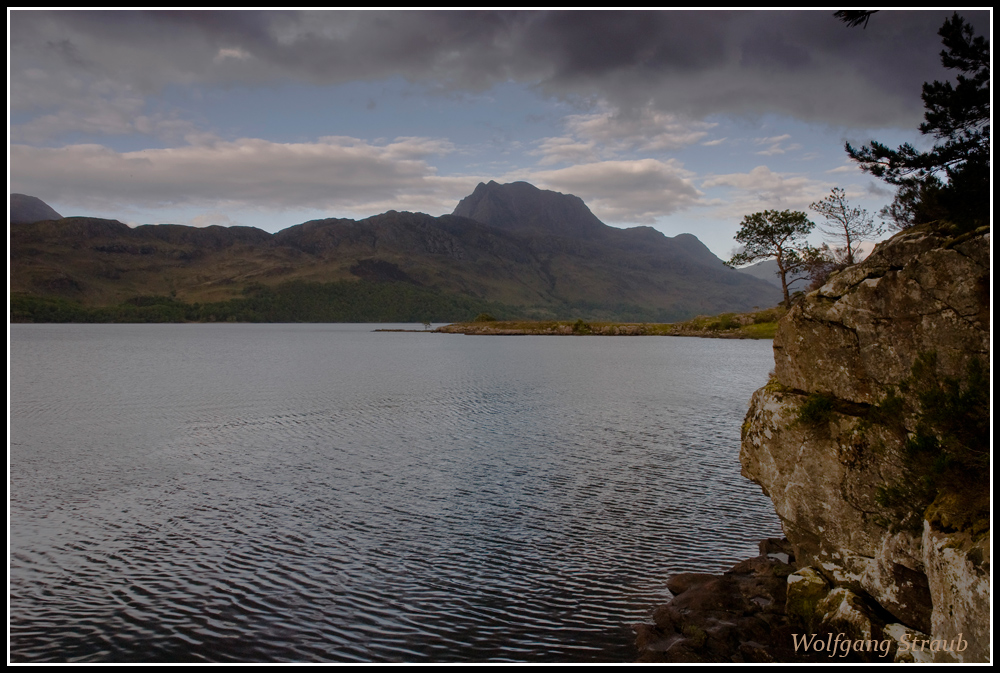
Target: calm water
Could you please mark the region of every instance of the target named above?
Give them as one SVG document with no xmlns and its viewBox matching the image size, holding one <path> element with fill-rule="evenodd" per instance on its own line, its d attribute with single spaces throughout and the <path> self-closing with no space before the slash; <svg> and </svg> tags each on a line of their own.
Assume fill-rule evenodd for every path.
<svg viewBox="0 0 1000 673">
<path fill-rule="evenodd" d="M 10 346 L 10 648 L 15 661 L 626 661 L 633 657 L 631 623 L 648 620 L 653 606 L 668 597 L 663 581 L 674 571 L 720 571 L 740 558 L 756 554 L 756 541 L 780 531 L 769 500 L 738 474 L 739 431 L 749 398 L 773 366 L 770 342 L 645 337 L 467 337 L 456 335 L 371 333 L 372 325 L 13 325 Z"/>
</svg>

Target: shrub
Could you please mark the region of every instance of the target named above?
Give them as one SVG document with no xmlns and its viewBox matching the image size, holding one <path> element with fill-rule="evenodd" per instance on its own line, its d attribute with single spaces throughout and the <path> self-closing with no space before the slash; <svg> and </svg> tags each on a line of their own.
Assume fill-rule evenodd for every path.
<svg viewBox="0 0 1000 673">
<path fill-rule="evenodd" d="M 869 425 L 879 425 L 892 431 L 900 438 L 905 469 L 901 478 L 878 488 L 876 498 L 878 504 L 894 512 L 895 520 L 886 523 L 891 531 L 907 529 L 918 535 L 928 506 L 943 496 L 958 495 L 961 502 L 973 503 L 970 508 L 989 507 L 988 499 L 977 498 L 977 494 L 988 493 L 990 453 L 989 436 L 989 366 L 979 359 L 970 359 L 963 377 L 940 376 L 937 372 L 937 356 L 933 352 L 920 354 L 911 370 L 911 375 L 869 412 L 865 422 Z M 969 522 L 988 517 L 988 512 L 971 511 L 963 513 Z M 913 431 L 908 432 L 905 423 L 908 418 Z"/>
<path fill-rule="evenodd" d="M 813 393 L 808 396 L 806 400 L 800 408 L 798 413 L 797 422 L 817 429 L 825 427 L 833 418 L 833 400 L 832 396 L 821 393 Z"/>
</svg>

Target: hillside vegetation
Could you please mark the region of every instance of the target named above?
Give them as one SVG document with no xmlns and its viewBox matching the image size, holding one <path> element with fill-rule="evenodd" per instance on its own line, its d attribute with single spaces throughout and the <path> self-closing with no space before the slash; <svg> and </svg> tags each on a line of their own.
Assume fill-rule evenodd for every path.
<svg viewBox="0 0 1000 673">
<path fill-rule="evenodd" d="M 10 225 L 12 320 L 91 320 L 95 321 L 172 320 L 411 321 L 470 320 L 485 310 L 505 319 L 560 319 L 581 317 L 589 321 L 675 322 L 701 314 L 744 311 L 777 302 L 777 292 L 772 285 L 725 267 L 697 238 L 687 233 L 671 238 L 651 228 L 618 229 L 602 224 L 577 197 L 537 189 L 527 183 L 481 185 L 456 208 L 456 214 L 437 217 L 416 213 L 390 211 L 364 220 L 329 219 L 306 222 L 272 234 L 252 227 L 193 227 L 169 224 L 130 227 L 115 220 L 75 217 Z"/>
</svg>

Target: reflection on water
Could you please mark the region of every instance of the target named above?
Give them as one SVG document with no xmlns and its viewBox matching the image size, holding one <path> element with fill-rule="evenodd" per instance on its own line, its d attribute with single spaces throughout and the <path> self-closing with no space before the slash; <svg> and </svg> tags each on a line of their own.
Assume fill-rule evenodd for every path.
<svg viewBox="0 0 1000 673">
<path fill-rule="evenodd" d="M 11 658 L 19 661 L 613 661 L 633 657 L 631 623 L 648 620 L 650 608 L 666 596 L 665 577 L 680 570 L 718 571 L 755 552 L 757 540 L 780 530 L 770 502 L 738 474 L 739 430 L 749 397 L 772 366 L 770 342 L 624 337 L 466 337 L 455 335 L 379 333 L 360 325 L 14 325 L 11 329 L 11 622 Z"/>
</svg>

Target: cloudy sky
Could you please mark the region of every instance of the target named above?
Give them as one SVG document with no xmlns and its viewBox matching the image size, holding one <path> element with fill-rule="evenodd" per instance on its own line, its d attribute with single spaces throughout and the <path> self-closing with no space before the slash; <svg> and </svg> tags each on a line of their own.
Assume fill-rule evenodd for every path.
<svg viewBox="0 0 1000 673">
<path fill-rule="evenodd" d="M 765 209 L 805 209 L 839 185 L 855 203 L 875 212 L 892 199 L 891 190 L 856 169 L 843 151 L 844 141 L 933 144 L 915 130 L 922 119 L 921 84 L 950 76 L 940 65 L 938 30 L 950 11 L 875 13 L 866 29 L 846 27 L 827 11 L 783 12 L 282 12 L 9 12 L 9 190 L 40 197 L 64 215 L 92 215 L 139 223 L 245 224 L 273 231 L 318 217 L 365 217 L 393 209 L 445 214 L 480 181 L 528 181 L 540 187 L 578 195 L 609 225 L 651 225 L 668 235 L 693 232 L 719 256 L 729 258 L 742 216 Z M 962 12 L 981 34 L 989 35 L 989 12 Z"/>
</svg>

